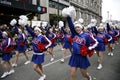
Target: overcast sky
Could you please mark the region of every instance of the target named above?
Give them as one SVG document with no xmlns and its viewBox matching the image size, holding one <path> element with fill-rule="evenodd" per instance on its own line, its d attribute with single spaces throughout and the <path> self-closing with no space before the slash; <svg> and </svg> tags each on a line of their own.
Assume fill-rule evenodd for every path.
<svg viewBox="0 0 120 80">
<path fill-rule="evenodd" d="M 116 20 L 120 20 L 120 0 L 103 0 L 103 5 L 102 3 L 103 7 L 102 5 L 102 11 L 103 21 L 104 21 L 108 18 L 108 14 L 107 11 L 109 11 L 109 19 L 111 15 L 111 19 Z"/>
</svg>

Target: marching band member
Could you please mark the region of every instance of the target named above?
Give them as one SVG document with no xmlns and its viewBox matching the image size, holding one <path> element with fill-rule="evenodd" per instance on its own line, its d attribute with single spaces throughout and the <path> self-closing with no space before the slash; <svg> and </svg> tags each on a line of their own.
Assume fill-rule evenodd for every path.
<svg viewBox="0 0 120 80">
<path fill-rule="evenodd" d="M 92 80 L 92 77 L 90 75 L 90 73 L 89 75 L 87 69 L 90 65 L 90 63 L 87 57 L 88 52 L 92 50 L 96 47 L 98 43 L 96 39 L 92 36 L 84 34 L 83 31 L 83 27 L 78 23 L 73 24 L 71 17 L 71 12 L 73 17 L 75 13 L 75 11 L 74 7 L 70 7 L 68 8 L 64 8 L 62 12 L 63 15 L 67 16 L 67 18 L 68 24 L 72 34 L 73 40 L 73 47 L 72 54 L 69 61 L 69 64 L 71 68 L 71 80 L 76 80 L 76 74 L 77 68 L 80 68 L 80 71 L 83 77 L 87 78 L 88 80 Z"/>
<path fill-rule="evenodd" d="M 33 51 L 34 51 L 32 59 L 32 63 L 33 61 L 34 63 L 33 67 L 36 72 L 41 75 L 40 79 L 38 80 L 43 80 L 47 77 L 46 76 L 44 73 L 43 69 L 42 64 L 44 61 L 44 55 L 43 51 L 47 49 L 51 44 L 51 43 L 48 38 L 44 36 L 41 34 L 41 30 L 37 27 L 34 28 L 34 33 L 32 32 L 31 31 L 27 25 L 26 28 L 31 34 L 33 38 L 34 38 L 32 43 L 33 47 Z M 43 44 L 44 44 L 48 43 L 46 44 L 48 45 L 44 46 L 43 50 L 39 50 L 38 46 L 41 47 L 43 46 L 38 44 L 40 43 L 39 42 Z"/>
<path fill-rule="evenodd" d="M 26 45 L 27 38 L 25 34 L 22 29 L 18 28 L 16 25 L 16 20 L 14 19 L 10 22 L 11 26 L 15 26 L 15 30 L 18 32 L 17 45 L 17 50 L 15 56 L 15 62 L 13 63 L 13 67 L 16 67 L 17 65 L 18 60 L 19 58 L 19 54 L 22 52 L 26 58 L 28 60 L 23 64 L 27 64 L 30 63 L 29 56 L 28 58 L 28 53 L 26 51 L 27 48 Z M 20 27 L 21 27 L 21 26 L 20 25 Z"/>
<path fill-rule="evenodd" d="M 64 37 L 63 33 L 59 28 L 59 30 L 56 35 L 57 40 L 58 38 L 58 43 L 61 47 L 61 50 L 65 50 L 63 48 L 63 44 L 64 40 L 63 42 Z"/>
<path fill-rule="evenodd" d="M 40 75 L 42 76 L 38 79 L 41 80 L 45 80 L 46 76 L 44 73 L 43 67 L 42 64 L 44 62 L 44 58 L 45 54 L 44 56 L 44 51 L 48 50 L 46 49 L 51 45 L 51 41 L 45 36 L 41 34 L 43 33 L 40 32 L 42 32 L 40 28 L 36 27 L 35 26 L 34 31 L 27 25 L 27 21 L 24 19 L 20 19 L 19 22 L 19 24 L 23 25 L 24 27 L 25 25 L 26 30 L 30 33 L 33 38 L 32 44 L 33 48 L 33 52 L 32 61 L 34 63 L 33 67 L 36 72 Z"/>
<path fill-rule="evenodd" d="M 64 38 L 63 41 L 64 41 L 64 44 L 63 44 L 63 55 L 61 60 L 61 62 L 64 62 L 64 58 L 65 58 L 66 52 L 68 48 L 72 54 L 72 38 L 71 37 L 70 29 L 68 27 L 67 28 L 65 28 L 65 31 L 63 27 L 64 25 L 62 25 L 63 23 L 62 21 L 59 21 L 59 26 L 61 28 L 61 30 L 63 33 L 64 34 Z M 62 26 L 61 26 L 62 25 Z"/>
<path fill-rule="evenodd" d="M 54 32 L 53 34 L 53 28 L 49 27 L 48 30 L 46 26 L 46 34 L 48 39 L 52 42 L 51 47 L 50 45 L 47 51 L 50 53 L 51 57 L 50 61 L 53 61 L 54 59 L 54 57 L 53 50 L 56 45 L 55 40 L 56 36 Z"/>
<path fill-rule="evenodd" d="M 9 75 L 15 72 L 12 66 L 12 63 L 11 61 L 12 55 L 13 46 L 12 42 L 13 44 L 12 39 L 10 36 L 10 33 L 6 32 L 8 31 L 5 31 L 1 32 L 1 33 L 3 37 L 2 43 L 1 47 L 2 45 L 2 62 L 1 63 L 3 67 L 4 72 L 2 76 L 0 77 L 3 78 L 4 78 Z M 10 70 L 11 71 L 7 71 L 8 69 L 7 62 L 9 64 Z"/>
<path fill-rule="evenodd" d="M 103 57 L 103 51 L 107 50 L 105 49 L 105 45 L 107 45 L 108 41 L 109 41 L 113 38 L 111 36 L 105 33 L 104 32 L 104 28 L 102 22 L 98 28 L 97 26 L 97 32 L 95 37 L 99 43 L 98 44 L 95 50 L 96 50 L 96 52 L 98 56 L 98 61 L 99 65 L 98 65 L 97 69 L 102 69 L 103 65 L 102 67 Z"/>
<path fill-rule="evenodd" d="M 117 45 L 118 43 L 119 45 L 119 42 L 120 32 L 119 28 L 120 29 L 118 25 L 119 24 L 115 24 L 115 32 L 117 33 L 116 37 L 119 38 L 115 41 Z"/>
<path fill-rule="evenodd" d="M 118 34 L 115 29 L 114 25 L 111 24 L 113 23 L 107 23 L 107 32 L 112 38 L 113 39 L 109 41 L 108 50 L 109 53 L 107 54 L 113 56 L 113 52 L 115 45 L 115 41 L 118 39 L 117 34 Z"/>
</svg>

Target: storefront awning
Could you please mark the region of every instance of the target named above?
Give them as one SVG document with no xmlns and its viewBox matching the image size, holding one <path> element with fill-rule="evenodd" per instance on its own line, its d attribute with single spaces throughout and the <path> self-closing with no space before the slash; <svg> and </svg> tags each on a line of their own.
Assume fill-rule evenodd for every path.
<svg viewBox="0 0 120 80">
<path fill-rule="evenodd" d="M 10 15 L 15 14 L 21 14 L 21 11 L 24 15 L 26 12 L 26 14 L 31 12 L 32 13 L 36 13 L 43 14 L 47 12 L 47 8 L 42 6 L 39 6 L 27 3 L 28 2 L 23 2 L 12 0 L 0 0 L 0 10 L 1 8 L 0 13 L 4 12 L 5 13 L 12 14 Z"/>
<path fill-rule="evenodd" d="M 17 18 L 21 15 L 26 15 L 30 18 L 28 19 L 32 19 L 33 16 L 37 13 L 38 14 L 42 14 L 47 13 L 47 8 L 42 6 L 33 5 L 31 2 L 31 4 L 29 3 L 26 2 L 28 1 L 24 2 L 20 2 L 20 0 L 19 1 L 15 0 L 0 0 L 0 23 L 5 23 L 10 21 L 11 19 L 16 18 Z"/>
</svg>

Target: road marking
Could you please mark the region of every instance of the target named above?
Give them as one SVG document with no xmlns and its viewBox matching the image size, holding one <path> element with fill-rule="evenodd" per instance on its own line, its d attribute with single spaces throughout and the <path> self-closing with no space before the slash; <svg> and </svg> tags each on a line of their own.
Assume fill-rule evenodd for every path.
<svg viewBox="0 0 120 80">
<path fill-rule="evenodd" d="M 46 67 L 55 63 L 59 62 L 61 59 L 57 59 L 59 60 L 56 60 L 47 64 L 43 65 L 43 67 Z M 65 59 L 70 57 L 71 56 L 69 55 L 64 58 Z"/>
</svg>

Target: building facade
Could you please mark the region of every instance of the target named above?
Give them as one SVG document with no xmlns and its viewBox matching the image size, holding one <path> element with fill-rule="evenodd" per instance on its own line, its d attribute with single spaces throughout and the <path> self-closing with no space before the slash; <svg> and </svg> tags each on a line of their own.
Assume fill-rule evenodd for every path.
<svg viewBox="0 0 120 80">
<path fill-rule="evenodd" d="M 18 19 L 20 15 L 24 15 L 28 16 L 31 21 L 34 17 L 35 16 L 37 15 L 38 16 L 41 14 L 47 13 L 47 8 L 42 6 L 40 6 L 40 0 L 0 0 L 0 24 L 9 24 L 10 20 L 14 19 L 12 18 Z"/>
<path fill-rule="evenodd" d="M 5 21 L 2 19 L 6 19 L 3 17 L 7 16 L 5 17 L 16 17 L 14 16 L 18 17 L 19 15 L 23 15 L 23 14 L 28 16 L 30 15 L 31 17 L 29 18 L 36 20 L 48 21 L 49 22 L 52 24 L 56 23 L 57 22 L 61 19 L 63 19 L 63 18 L 61 14 L 62 9 L 71 5 L 75 7 L 76 9 L 77 14 L 77 18 L 76 19 L 82 18 L 84 19 L 84 23 L 85 25 L 89 24 L 91 19 L 93 18 L 97 19 L 98 23 L 100 23 L 102 19 L 102 13 L 101 15 L 102 7 L 102 0 L 0 0 L 0 16 L 1 20 L 0 21 Z"/>
<path fill-rule="evenodd" d="M 77 15 L 77 18 L 75 19 L 83 18 L 84 20 L 84 24 L 87 25 L 89 24 L 91 19 L 93 18 L 97 19 L 97 22 L 100 23 L 102 19 L 102 0 L 41 0 L 41 5 L 45 5 L 47 8 L 47 14 L 42 14 L 41 17 L 42 20 L 46 19 L 44 20 L 52 22 L 50 21 L 52 20 L 53 22 L 53 19 L 51 19 L 52 17 L 50 16 L 54 15 L 58 15 L 61 16 L 61 11 L 62 9 L 71 5 L 75 7 Z"/>
<path fill-rule="evenodd" d="M 74 6 L 76 9 L 77 14 L 78 18 L 77 16 L 78 19 L 80 17 L 84 19 L 86 25 L 89 24 L 91 19 L 94 18 L 96 19 L 98 23 L 100 23 L 102 19 L 102 0 L 70 0 L 70 4 Z"/>
</svg>

